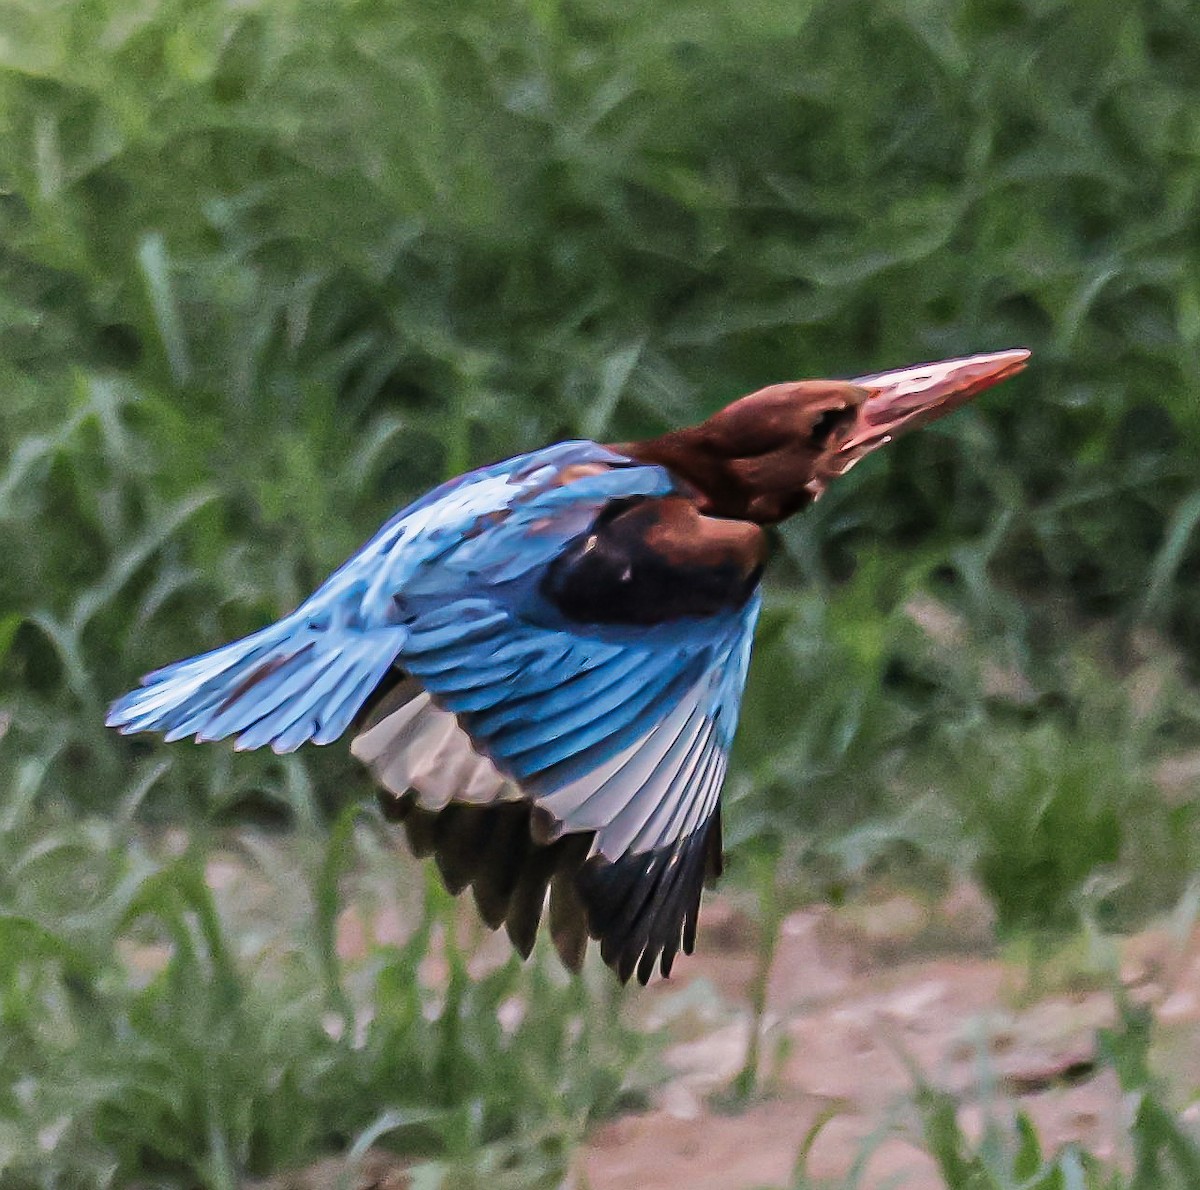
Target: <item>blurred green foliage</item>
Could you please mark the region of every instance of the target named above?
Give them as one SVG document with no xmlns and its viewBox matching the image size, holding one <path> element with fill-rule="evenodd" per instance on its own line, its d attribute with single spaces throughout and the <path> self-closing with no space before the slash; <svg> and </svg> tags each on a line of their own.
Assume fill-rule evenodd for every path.
<svg viewBox="0 0 1200 1190">
<path fill-rule="evenodd" d="M 310 845 L 283 859 L 244 836 L 236 866 L 253 885 L 255 920 L 239 929 L 211 890 L 231 858 L 200 839 L 174 857 L 154 856 L 130 828 L 127 813 L 110 824 L 48 820 L 28 803 L 9 811 L 0 848 L 0 1180 L 13 1186 L 201 1186 L 235 1190 L 245 1178 L 296 1167 L 327 1152 L 346 1152 L 352 1164 L 383 1137 L 403 1147 L 429 1185 L 560 1186 L 585 1126 L 622 1103 L 636 1105 L 647 1045 L 618 1018 L 615 985 L 570 980 L 544 951 L 526 971 L 516 958 L 484 975 L 469 973 L 445 895 L 434 882 L 411 936 L 400 946 L 372 946 L 354 962 L 340 957 L 334 940 L 339 882 L 351 866 L 389 860 L 377 828 L 356 830 L 353 807 L 339 819 L 323 851 Z M 442 974 L 422 971 L 432 954 Z"/>
<path fill-rule="evenodd" d="M 26 1170 L 53 1109 L 22 1099 L 20 1069 L 78 1069 L 77 1115 L 94 1139 L 51 1143 L 64 1184 L 99 1184 L 147 1161 L 210 1184 L 295 1159 L 369 1126 L 358 1107 L 388 1098 L 380 1079 L 422 1059 L 420 1031 L 400 1022 L 377 1072 L 320 1031 L 312 959 L 291 959 L 282 1010 L 233 959 L 191 858 L 165 865 L 90 815 L 194 825 L 244 820 L 317 828 L 366 789 L 339 748 L 286 759 L 122 740 L 101 728 L 104 705 L 146 670 L 252 629 L 288 609 L 396 508 L 445 475 L 569 434 L 621 440 L 697 419 L 739 393 L 789 376 L 852 375 L 919 360 L 1024 344 L 1036 353 L 1029 373 L 857 470 L 781 534 L 729 799 L 735 867 L 809 892 L 907 861 L 977 873 L 1005 930 L 1069 926 L 1081 912 L 1124 923 L 1175 900 L 1200 859 L 1195 789 L 1164 795 L 1154 777 L 1163 758 L 1197 745 L 1200 552 L 1200 11 L 1188 0 L 1099 5 L 1069 0 L 512 0 L 500 3 L 360 0 L 0 0 L 0 705 L 5 864 L 0 982 L 9 1053 L 0 1095 L 26 1122 L 0 1137 L 3 1168 Z M 137 1037 L 140 1082 L 196 1043 L 146 1120 L 197 1147 L 185 1152 L 129 1131 L 102 1059 L 114 1035 Z M 124 991 L 111 946 L 145 915 L 172 939 L 172 964 L 142 992 Z M 205 1104 L 205 1070 L 235 1034 L 250 1045 L 246 1080 L 227 1101 Z M 276 1138 L 255 1113 L 283 1087 L 301 1121 Z M 491 991 L 462 988 L 464 1020 L 486 1032 Z M 454 1085 L 462 1103 L 493 1084 L 477 1069 Z M 579 1006 L 547 1008 L 546 1046 Z M 487 1108 L 471 1125 L 490 1141 L 506 1132 Z M 271 1031 L 268 1016 L 295 1011 L 295 1029 Z"/>
</svg>

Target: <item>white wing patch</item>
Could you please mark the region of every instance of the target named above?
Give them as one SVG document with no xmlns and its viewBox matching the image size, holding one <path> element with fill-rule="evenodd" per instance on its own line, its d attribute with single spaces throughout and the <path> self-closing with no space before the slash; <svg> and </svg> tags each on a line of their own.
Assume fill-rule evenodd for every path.
<svg viewBox="0 0 1200 1190">
<path fill-rule="evenodd" d="M 521 799 L 521 790 L 501 774 L 488 758 L 478 753 L 453 714 L 437 706 L 416 681 L 408 678 L 382 699 L 365 726 L 351 743 L 351 754 L 364 763 L 382 786 L 399 797 L 413 790 L 421 807 L 433 811 L 443 809 L 451 800 L 477 804 Z"/>
<path fill-rule="evenodd" d="M 550 814 L 555 822 L 544 840 L 548 842 L 568 834 L 596 832 L 592 851 L 612 860 L 669 846 L 700 828 L 713 813 L 728 761 L 710 716 L 708 683 L 702 682 L 688 692 L 668 717 L 615 756 L 560 789 L 536 799 L 536 804 Z M 413 790 L 422 809 L 438 811 L 453 801 L 474 804 L 519 800 L 531 797 L 476 749 L 454 714 L 439 707 L 415 679 L 408 678 L 385 696 L 351 746 L 352 754 L 365 764 L 382 787 L 399 796 Z"/>
<path fill-rule="evenodd" d="M 558 822 L 552 838 L 568 833 L 597 831 L 593 851 L 612 861 L 626 854 L 639 854 L 669 845 L 698 829 L 713 812 L 727 763 L 710 715 L 708 682 L 702 682 L 686 694 L 669 716 L 613 758 L 565 786 L 538 799 L 538 805 L 552 814 Z"/>
</svg>

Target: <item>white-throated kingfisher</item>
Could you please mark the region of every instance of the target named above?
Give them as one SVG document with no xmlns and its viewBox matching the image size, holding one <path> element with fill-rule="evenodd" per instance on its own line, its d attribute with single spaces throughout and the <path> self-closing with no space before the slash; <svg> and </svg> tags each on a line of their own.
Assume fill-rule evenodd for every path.
<svg viewBox="0 0 1200 1190">
<path fill-rule="evenodd" d="M 548 899 L 550 936 L 567 967 L 578 969 L 590 936 L 622 980 L 670 971 L 678 950 L 693 950 L 702 885 L 721 871 L 720 795 L 750 656 L 769 526 L 803 509 L 861 458 L 903 432 L 949 413 L 984 389 L 1022 370 L 1029 352 L 1015 349 L 843 380 L 776 384 L 736 401 L 697 426 L 631 444 L 568 441 L 476 470 L 443 484 L 399 513 L 292 613 L 250 636 L 156 671 L 112 706 L 106 722 L 124 732 L 158 731 L 169 741 L 236 739 L 235 748 L 289 752 L 306 743 L 328 744 L 353 728 L 351 751 L 372 773 L 388 816 L 402 821 L 417 855 L 433 854 L 451 892 L 472 888 L 479 912 L 492 929 L 504 924 L 518 951 L 528 956 Z"/>
</svg>

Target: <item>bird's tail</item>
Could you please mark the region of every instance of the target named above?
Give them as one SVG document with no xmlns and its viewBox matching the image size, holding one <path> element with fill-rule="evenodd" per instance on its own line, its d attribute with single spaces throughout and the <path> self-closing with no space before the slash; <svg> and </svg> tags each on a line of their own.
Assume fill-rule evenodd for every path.
<svg viewBox="0 0 1200 1190">
<path fill-rule="evenodd" d="M 395 625 L 371 630 L 328 625 L 294 614 L 252 635 L 202 655 L 174 663 L 144 676 L 141 686 L 113 702 L 105 722 L 123 733 L 161 731 L 168 742 L 193 735 L 200 743 L 237 736 L 236 747 L 243 751 L 270 744 L 276 753 L 291 752 L 305 742 L 328 743 L 340 736 L 386 673 L 403 644 L 404 630 Z"/>
</svg>

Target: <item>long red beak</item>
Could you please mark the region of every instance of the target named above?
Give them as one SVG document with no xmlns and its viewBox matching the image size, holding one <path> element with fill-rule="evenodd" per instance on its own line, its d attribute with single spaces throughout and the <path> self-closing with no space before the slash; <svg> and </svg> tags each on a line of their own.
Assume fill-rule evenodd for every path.
<svg viewBox="0 0 1200 1190">
<path fill-rule="evenodd" d="M 854 428 L 838 450 L 853 461 L 902 433 L 935 420 L 955 410 L 984 390 L 1022 371 L 1031 353 L 1023 348 L 913 366 L 907 368 L 855 378 L 852 383 L 870 394 L 860 409 Z"/>
</svg>

